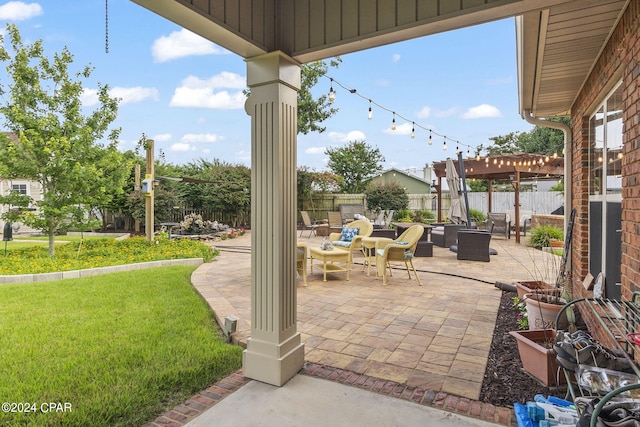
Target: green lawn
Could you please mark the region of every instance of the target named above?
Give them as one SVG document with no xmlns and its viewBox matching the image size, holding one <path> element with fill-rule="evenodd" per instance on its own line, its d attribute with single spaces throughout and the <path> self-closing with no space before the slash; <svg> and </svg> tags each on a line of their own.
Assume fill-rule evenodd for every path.
<svg viewBox="0 0 640 427">
<path fill-rule="evenodd" d="M 226 344 L 208 306 L 189 283 L 193 266 L 159 268 L 62 281 L 0 285 L 0 402 L 34 403 L 38 411 L 28 414 L 0 413 L 0 425 L 73 426 L 139 426 L 241 367 L 241 348 Z M 49 402 L 70 406 L 72 411 L 43 414 L 41 404 Z"/>
</svg>

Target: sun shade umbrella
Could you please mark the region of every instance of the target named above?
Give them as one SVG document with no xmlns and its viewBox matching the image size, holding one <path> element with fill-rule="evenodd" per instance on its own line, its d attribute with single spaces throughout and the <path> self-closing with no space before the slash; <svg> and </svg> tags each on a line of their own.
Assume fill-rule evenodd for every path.
<svg viewBox="0 0 640 427">
<path fill-rule="evenodd" d="M 466 208 L 461 196 L 460 178 L 456 170 L 454 162 L 451 158 L 447 158 L 446 163 L 446 179 L 450 192 L 451 204 L 448 213 L 448 217 L 452 222 L 459 223 L 464 223 L 467 219 L 467 215 Z"/>
</svg>

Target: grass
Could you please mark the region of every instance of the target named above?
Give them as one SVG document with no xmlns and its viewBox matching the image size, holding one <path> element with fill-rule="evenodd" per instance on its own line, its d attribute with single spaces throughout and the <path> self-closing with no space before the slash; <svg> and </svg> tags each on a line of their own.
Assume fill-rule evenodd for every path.
<svg viewBox="0 0 640 427">
<path fill-rule="evenodd" d="M 135 237 L 124 240 L 106 239 L 93 239 L 82 241 L 72 241 L 64 245 L 56 246 L 55 257 L 49 257 L 47 245 L 30 246 L 19 248 L 14 248 L 5 255 L 0 251 L 0 275 L 36 274 L 40 273 L 66 271 L 160 260 L 186 258 L 203 258 L 205 262 L 211 260 L 217 253 L 208 246 L 200 242 L 187 239 L 174 240 L 160 239 L 150 242 L 141 237 Z"/>
<path fill-rule="evenodd" d="M 123 426 L 142 425 L 223 377 L 241 367 L 241 348 L 225 343 L 209 308 L 189 283 L 193 266 L 175 266 L 60 281 L 2 285 L 0 291 L 0 402 L 32 402 L 39 409 L 42 403 L 53 402 L 71 405 L 71 412 L 18 414 L 0 412 L 0 425 L 85 426 Z"/>
</svg>

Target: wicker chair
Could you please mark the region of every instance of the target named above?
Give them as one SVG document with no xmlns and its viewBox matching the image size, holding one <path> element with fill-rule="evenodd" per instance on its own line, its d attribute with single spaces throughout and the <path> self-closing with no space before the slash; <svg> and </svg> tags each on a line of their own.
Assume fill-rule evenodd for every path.
<svg viewBox="0 0 640 427">
<path fill-rule="evenodd" d="M 424 232 L 424 228 L 421 224 L 410 227 L 395 240 L 382 238 L 376 243 L 376 270 L 377 276 L 382 276 L 383 280 L 383 285 L 387 285 L 387 269 L 392 277 L 391 262 L 403 262 L 411 280 L 411 275 L 410 266 L 413 271 L 419 284 L 422 285 L 413 263 L 413 259 L 417 244 Z"/>
<path fill-rule="evenodd" d="M 296 249 L 296 269 L 299 275 L 303 279 L 303 283 L 306 288 L 307 284 L 307 245 L 298 241 Z"/>
<path fill-rule="evenodd" d="M 329 241 L 333 244 L 335 249 L 345 250 L 349 252 L 349 264 L 352 265 L 353 261 L 352 257 L 354 252 L 360 252 L 362 247 L 361 242 L 361 238 L 371 236 L 373 229 L 373 224 L 367 220 L 356 220 L 344 226 L 344 228 L 351 229 L 358 229 L 357 235 L 356 235 L 349 241 L 345 241 L 341 240 L 343 233 L 330 233 L 329 237 Z"/>
<path fill-rule="evenodd" d="M 458 230 L 457 257 L 458 260 L 468 260 L 490 262 L 490 247 L 491 233 L 487 231 L 471 230 Z"/>
</svg>

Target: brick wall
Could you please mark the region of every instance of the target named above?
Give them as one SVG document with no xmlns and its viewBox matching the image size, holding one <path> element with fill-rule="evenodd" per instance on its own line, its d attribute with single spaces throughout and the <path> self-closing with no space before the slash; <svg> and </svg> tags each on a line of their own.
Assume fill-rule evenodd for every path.
<svg viewBox="0 0 640 427">
<path fill-rule="evenodd" d="M 640 289 L 640 59 L 640 0 L 631 0 L 627 9 L 572 108 L 572 128 L 573 134 L 572 157 L 572 205 L 577 211 L 574 227 L 572 259 L 574 297 L 587 296 L 581 282 L 588 272 L 588 148 L 589 115 L 593 113 L 593 109 L 616 81 L 623 80 L 624 124 L 624 141 L 622 169 L 623 180 L 622 203 L 622 299 L 629 299 L 632 292 Z M 589 325 L 592 319 L 586 319 Z"/>
</svg>

